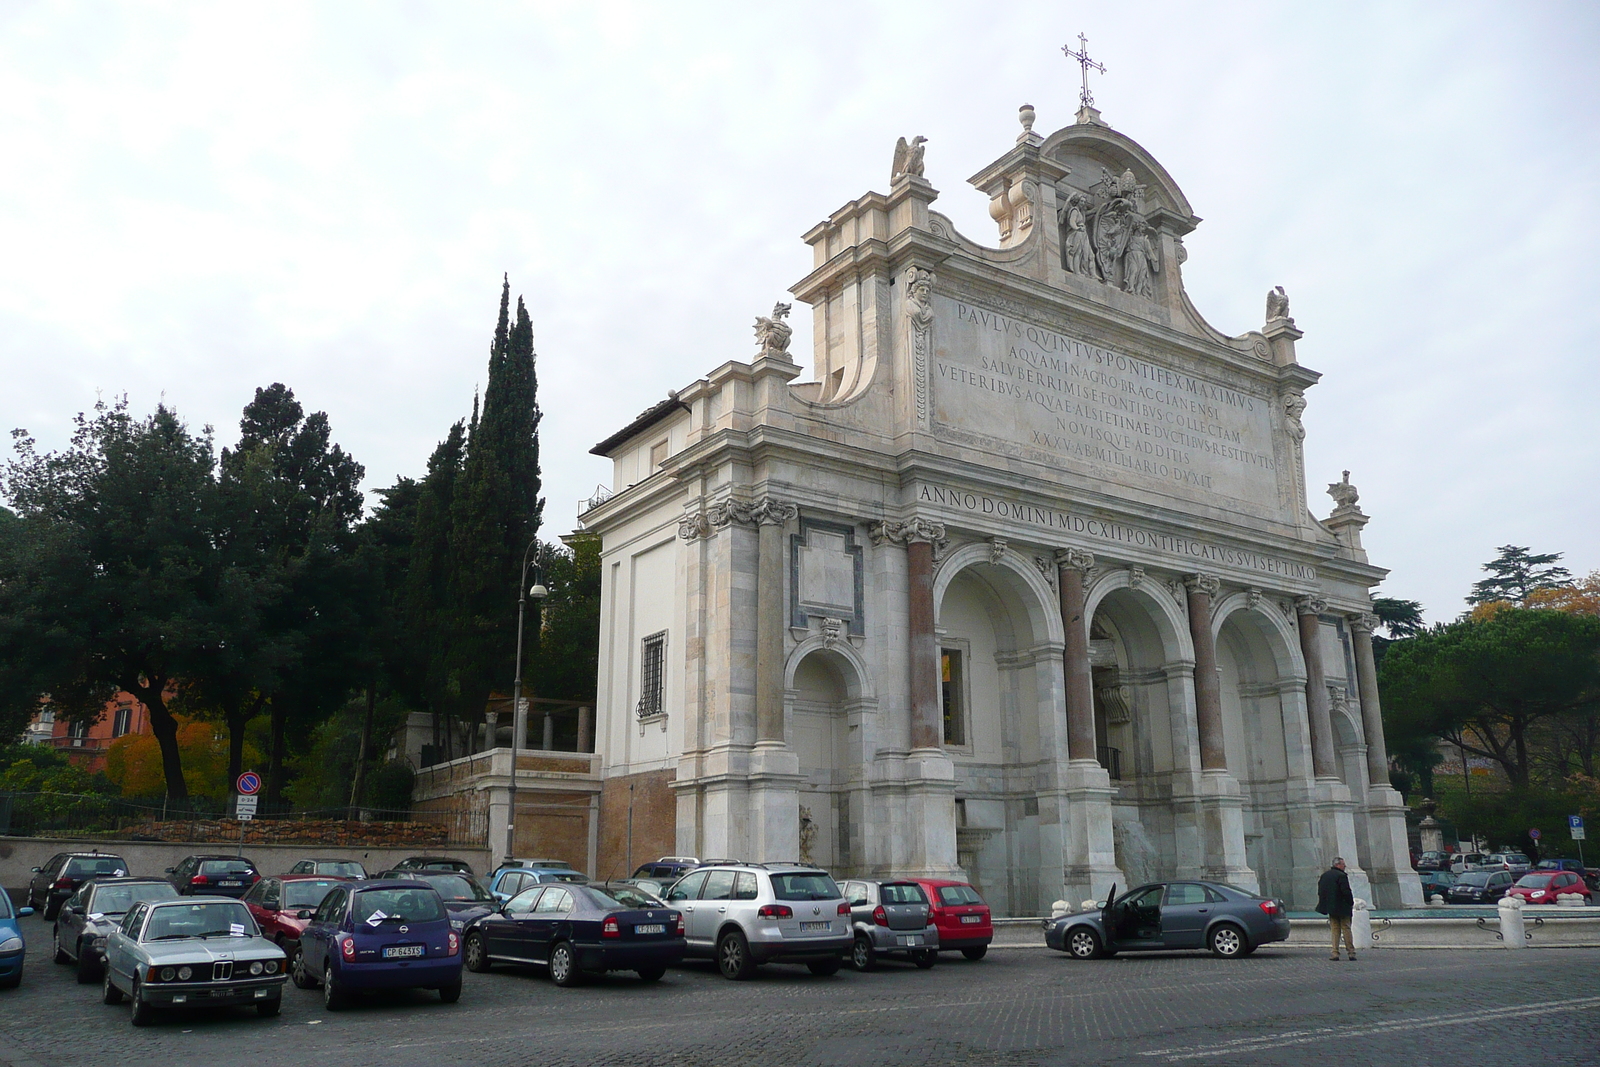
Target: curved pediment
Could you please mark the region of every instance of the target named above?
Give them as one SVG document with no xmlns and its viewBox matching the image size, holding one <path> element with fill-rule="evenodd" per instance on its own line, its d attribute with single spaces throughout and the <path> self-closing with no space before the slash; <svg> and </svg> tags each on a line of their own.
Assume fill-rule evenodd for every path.
<svg viewBox="0 0 1600 1067">
<path fill-rule="evenodd" d="M 1040 147 L 1040 155 L 1068 169 L 1069 173 L 1055 184 L 1063 193 L 1070 189 L 1090 196 L 1107 194 L 1107 183 L 1114 181 L 1136 199 L 1135 208 L 1147 212 L 1160 209 L 1172 215 L 1175 228 L 1180 235 L 1191 231 L 1199 221 L 1182 191 L 1162 165 L 1146 150 L 1132 139 L 1099 123 L 1079 123 L 1062 128 L 1046 138 Z"/>
</svg>

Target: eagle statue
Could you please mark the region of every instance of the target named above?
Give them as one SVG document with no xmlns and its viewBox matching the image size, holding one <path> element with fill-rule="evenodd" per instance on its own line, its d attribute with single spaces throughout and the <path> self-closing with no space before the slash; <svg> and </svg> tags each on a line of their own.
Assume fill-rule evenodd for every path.
<svg viewBox="0 0 1600 1067">
<path fill-rule="evenodd" d="M 909 142 L 903 136 L 898 139 L 892 164 L 891 183 L 906 175 L 924 176 L 924 146 L 928 138 L 918 135 Z"/>
</svg>

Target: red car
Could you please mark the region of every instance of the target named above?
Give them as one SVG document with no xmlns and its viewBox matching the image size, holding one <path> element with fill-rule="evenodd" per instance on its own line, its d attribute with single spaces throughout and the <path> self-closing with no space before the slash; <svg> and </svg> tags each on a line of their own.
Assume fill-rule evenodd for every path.
<svg viewBox="0 0 1600 1067">
<path fill-rule="evenodd" d="M 931 901 L 930 919 L 937 926 L 940 951 L 959 951 L 969 960 L 983 959 L 993 938 L 993 928 L 990 909 L 973 887 L 965 883 L 953 881 L 916 879 Z"/>
<path fill-rule="evenodd" d="M 1507 891 L 1507 897 L 1518 897 L 1528 904 L 1556 904 L 1558 896 L 1572 894 L 1583 895 L 1585 904 L 1592 903 L 1593 897 L 1579 873 L 1568 871 L 1535 871 L 1524 875 Z"/>
<path fill-rule="evenodd" d="M 291 964 L 299 949 L 300 936 L 329 890 L 349 880 L 323 875 L 285 875 L 262 879 L 250 888 L 242 899 L 260 927 L 263 936 L 275 942 L 283 949 Z"/>
</svg>

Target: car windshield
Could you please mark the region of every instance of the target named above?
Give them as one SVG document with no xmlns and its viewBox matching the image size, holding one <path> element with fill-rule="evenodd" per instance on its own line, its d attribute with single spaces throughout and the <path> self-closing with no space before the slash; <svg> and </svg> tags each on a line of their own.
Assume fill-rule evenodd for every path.
<svg viewBox="0 0 1600 1067">
<path fill-rule="evenodd" d="M 598 887 L 590 887 L 590 892 L 602 899 L 602 906 L 608 906 L 610 902 L 628 908 L 655 908 L 663 906 L 662 902 L 644 891 L 628 886 L 607 886 L 603 890 Z"/>
<path fill-rule="evenodd" d="M 1515 884 L 1520 887 L 1539 889 L 1546 888 L 1554 878 L 1554 874 L 1530 874 L 1522 877 Z"/>
<path fill-rule="evenodd" d="M 441 874 L 429 874 L 425 880 L 446 900 L 455 902 L 466 901 L 493 903 L 494 897 L 472 878 L 463 875 Z"/>
<path fill-rule="evenodd" d="M 881 890 L 881 899 L 884 904 L 926 904 L 927 900 L 920 887 L 913 883 L 884 884 Z"/>
<path fill-rule="evenodd" d="M 385 888 L 360 891 L 355 895 L 354 912 L 357 922 L 377 926 L 386 921 L 393 921 L 402 923 L 436 921 L 446 917 L 439 895 L 424 884 L 414 888 Z"/>
<path fill-rule="evenodd" d="M 126 913 L 135 902 L 175 899 L 178 895 L 172 886 L 165 882 L 148 882 L 127 884 L 98 886 L 90 904 L 91 913 L 119 915 Z"/>
<path fill-rule="evenodd" d="M 775 899 L 786 901 L 820 900 L 840 898 L 841 893 L 834 881 L 828 874 L 821 872 L 797 872 L 770 875 Z"/>
<path fill-rule="evenodd" d="M 316 874 L 347 878 L 365 878 L 367 874 L 362 864 L 352 861 L 317 861 L 314 865 Z"/>
<path fill-rule="evenodd" d="M 319 905 L 333 887 L 339 884 L 337 879 L 322 879 L 284 882 L 283 908 L 289 909 L 314 908 Z"/>
<path fill-rule="evenodd" d="M 200 861 L 199 873 L 209 876 L 248 876 L 255 872 L 253 864 L 246 860 L 240 859 L 215 859 Z"/>
<path fill-rule="evenodd" d="M 1459 878 L 1457 884 L 1466 886 L 1481 887 L 1487 884 L 1490 876 L 1488 872 L 1467 872 Z"/>
<path fill-rule="evenodd" d="M 1511 853 L 1506 856 L 1506 861 L 1515 866 L 1526 866 L 1530 862 L 1527 856 L 1519 853 Z"/>
<path fill-rule="evenodd" d="M 983 903 L 981 898 L 972 887 L 963 885 L 957 886 L 941 886 L 938 890 L 940 901 L 947 906 L 970 905 Z"/>
<path fill-rule="evenodd" d="M 166 905 L 153 909 L 141 939 L 145 942 L 191 938 L 238 937 L 256 936 L 257 928 L 246 907 L 242 904 L 231 901 L 210 901 L 181 905 Z"/>
<path fill-rule="evenodd" d="M 80 879 L 95 877 L 119 877 L 128 874 L 125 860 L 115 856 L 101 856 L 99 857 L 77 857 L 68 861 L 63 871 L 64 876 Z"/>
</svg>

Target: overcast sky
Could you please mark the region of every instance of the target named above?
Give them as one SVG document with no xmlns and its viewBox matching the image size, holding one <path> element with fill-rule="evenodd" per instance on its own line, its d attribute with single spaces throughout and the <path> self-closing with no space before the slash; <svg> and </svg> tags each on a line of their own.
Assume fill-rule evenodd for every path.
<svg viewBox="0 0 1600 1067">
<path fill-rule="evenodd" d="M 1308 396 L 1307 474 L 1319 515 L 1333 506 L 1319 491 L 1348 467 L 1372 521 L 1365 537 L 1373 562 L 1393 569 L 1381 593 L 1424 601 L 1430 619 L 1453 618 L 1480 565 L 1503 543 L 1564 552 L 1575 573 L 1600 567 L 1596 228 L 1600 5 L 1564 4 L 1005 3 L 128 4 L 0 2 L 0 430 L 26 426 L 48 447 L 65 443 L 73 414 L 124 391 L 139 413 L 164 400 L 229 445 L 253 388 L 279 380 L 331 418 L 337 440 L 366 466 L 368 489 L 413 475 L 482 382 L 503 271 L 531 308 L 539 357 L 548 535 L 572 528 L 577 502 L 611 474 L 587 449 L 655 401 L 725 361 L 754 355 L 751 323 L 812 266 L 801 232 L 869 188 L 885 192 L 894 139 L 923 133 L 938 206 L 971 238 L 996 241 L 985 198 L 964 181 L 1014 143 L 1018 104 L 1034 103 L 1044 134 L 1072 121 L 1080 74 L 1059 51 L 1081 31 L 1109 70 L 1092 84 L 1106 120 L 1161 159 L 1205 222 L 1186 240 L 1188 293 L 1211 324 L 1232 335 L 1261 326 L 1266 288 L 1284 284 L 1301 329 L 1300 360 L 1326 376 Z M 810 353 L 809 315 L 797 309 L 795 351 Z"/>
</svg>

